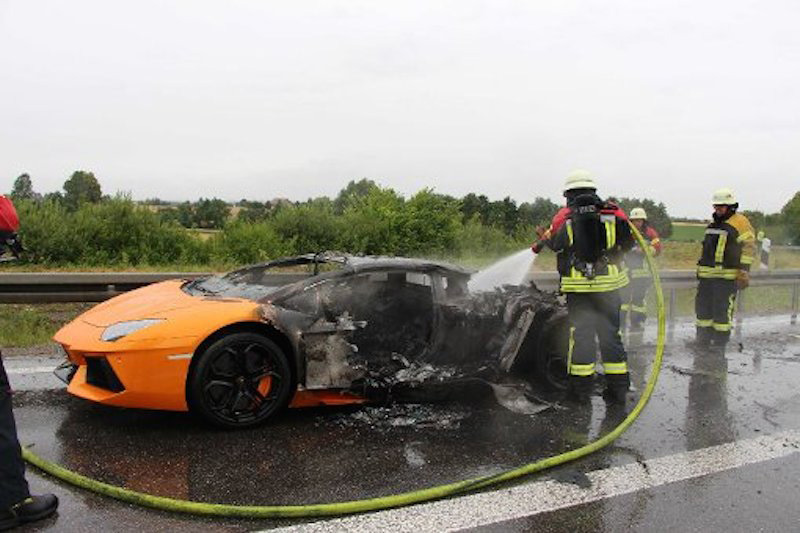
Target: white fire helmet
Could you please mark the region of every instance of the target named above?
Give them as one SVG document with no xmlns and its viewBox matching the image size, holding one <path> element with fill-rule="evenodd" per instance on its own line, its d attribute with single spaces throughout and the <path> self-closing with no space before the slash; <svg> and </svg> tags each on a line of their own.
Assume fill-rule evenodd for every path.
<svg viewBox="0 0 800 533">
<path fill-rule="evenodd" d="M 585 170 L 579 169 L 571 172 L 566 178 L 563 191 L 566 193 L 568 191 L 578 189 L 597 189 L 596 185 L 589 172 Z"/>
<path fill-rule="evenodd" d="M 643 220 L 647 220 L 647 216 L 646 212 L 642 207 L 636 207 L 631 210 L 629 217 L 632 220 L 638 219 Z"/>
<path fill-rule="evenodd" d="M 715 191 L 713 195 L 712 204 L 715 205 L 731 205 L 738 204 L 734 194 L 732 190 L 728 188 L 722 188 Z"/>
</svg>

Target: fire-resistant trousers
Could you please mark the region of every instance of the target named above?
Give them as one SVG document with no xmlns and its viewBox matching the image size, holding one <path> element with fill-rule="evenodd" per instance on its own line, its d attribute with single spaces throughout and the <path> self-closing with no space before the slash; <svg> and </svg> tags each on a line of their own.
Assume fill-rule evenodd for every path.
<svg viewBox="0 0 800 533">
<path fill-rule="evenodd" d="M 645 304 L 645 297 L 651 283 L 650 277 L 633 277 L 628 285 L 620 290 L 622 301 L 621 309 L 626 315 L 630 317 L 630 324 L 635 327 L 644 324 L 647 316 L 647 310 Z M 622 316 L 624 321 L 625 315 Z"/>
<path fill-rule="evenodd" d="M 0 353 L 0 511 L 5 510 L 29 497 L 29 488 L 24 476 L 25 469 L 20 446 L 17 436 L 15 422 L 13 415 L 10 386 Z"/>
<path fill-rule="evenodd" d="M 567 293 L 567 305 L 570 323 L 569 364 L 569 375 L 574 376 L 589 377 L 595 373 L 595 364 L 597 356 L 597 340 L 599 344 L 605 374 L 609 383 L 617 381 L 626 386 L 628 379 L 627 358 L 620 334 L 620 310 L 621 298 L 618 290 L 604 292 L 578 293 Z"/>
<path fill-rule="evenodd" d="M 715 278 L 699 278 L 695 303 L 697 332 L 700 340 L 712 340 L 724 345 L 728 341 L 732 329 L 736 295 L 736 290 L 735 280 L 731 280 Z"/>
</svg>

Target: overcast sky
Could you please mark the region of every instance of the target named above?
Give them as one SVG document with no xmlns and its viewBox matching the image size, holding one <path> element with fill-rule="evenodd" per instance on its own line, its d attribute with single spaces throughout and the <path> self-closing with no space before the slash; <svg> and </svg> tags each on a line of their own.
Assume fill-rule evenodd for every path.
<svg viewBox="0 0 800 533">
<path fill-rule="evenodd" d="M 76 168 L 94 171 L 106 193 L 128 191 L 137 199 L 196 200 L 199 196 L 258 200 L 335 195 L 349 180 L 367 177 L 409 196 L 425 186 L 457 197 L 473 191 L 497 200 L 507 195 L 520 202 L 542 195 L 559 202 L 563 177 L 574 168 L 587 168 L 597 175 L 601 195 L 644 196 L 663 201 L 675 216 L 708 216 L 712 189 L 727 185 L 737 192 L 742 208 L 776 212 L 800 186 L 800 2 L 723 0 L 591 1 L 302 1 L 0 1 L 0 174 L 7 192 L 18 174 L 28 172 L 38 192 L 56 191 Z"/>
</svg>

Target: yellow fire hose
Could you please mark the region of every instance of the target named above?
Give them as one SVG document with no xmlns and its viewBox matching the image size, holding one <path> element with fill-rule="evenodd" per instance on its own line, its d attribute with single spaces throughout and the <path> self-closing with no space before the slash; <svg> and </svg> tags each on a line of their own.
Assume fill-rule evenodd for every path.
<svg viewBox="0 0 800 533">
<path fill-rule="evenodd" d="M 634 235 L 639 245 L 644 252 L 650 269 L 657 300 L 658 329 L 656 350 L 650 377 L 638 402 L 625 419 L 613 430 L 595 441 L 576 449 L 497 474 L 470 479 L 414 491 L 380 497 L 342 502 L 300 505 L 252 506 L 205 503 L 169 498 L 138 492 L 109 484 L 78 474 L 38 456 L 28 449 L 23 449 L 23 458 L 46 473 L 70 484 L 126 502 L 156 509 L 208 516 L 254 518 L 296 518 L 340 515 L 378 510 L 408 505 L 447 497 L 512 480 L 584 457 L 610 444 L 629 428 L 640 414 L 652 395 L 661 367 L 665 337 L 665 316 L 663 295 L 655 263 L 646 242 L 636 228 L 631 224 Z"/>
</svg>

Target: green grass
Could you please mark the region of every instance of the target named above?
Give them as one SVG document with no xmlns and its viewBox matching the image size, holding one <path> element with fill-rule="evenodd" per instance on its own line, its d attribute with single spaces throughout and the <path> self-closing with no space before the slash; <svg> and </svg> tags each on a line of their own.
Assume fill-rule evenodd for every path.
<svg viewBox="0 0 800 533">
<path fill-rule="evenodd" d="M 764 315 L 786 313 L 791 312 L 792 296 L 792 286 L 762 286 L 760 287 L 751 287 L 739 293 L 739 298 L 742 302 L 744 315 Z M 676 316 L 694 316 L 695 289 L 679 289 L 675 291 L 676 305 L 675 310 Z M 655 294 L 650 289 L 646 301 L 648 315 L 652 317 L 656 316 Z M 669 308 L 670 289 L 664 291 L 665 305 Z"/>
<path fill-rule="evenodd" d="M 699 242 L 703 240 L 706 225 L 701 223 L 689 223 L 673 222 L 673 230 L 670 241 Z"/>
<path fill-rule="evenodd" d="M 663 243 L 663 252 L 656 260 L 660 269 L 694 269 L 701 251 L 701 246 L 699 242 L 680 242 L 666 239 Z M 770 268 L 775 269 L 800 269 L 800 250 L 794 249 L 777 248 L 772 251 L 770 259 Z M 551 271 L 556 269 L 555 254 L 548 250 L 544 250 L 536 259 L 534 270 L 539 271 Z"/>
<path fill-rule="evenodd" d="M 76 316 L 87 309 L 92 304 L 61 303 L 63 304 L 39 304 L 35 305 L 21 304 L 6 304 L 0 305 L 0 347 L 28 347 L 48 343 L 55 332 Z"/>
</svg>

